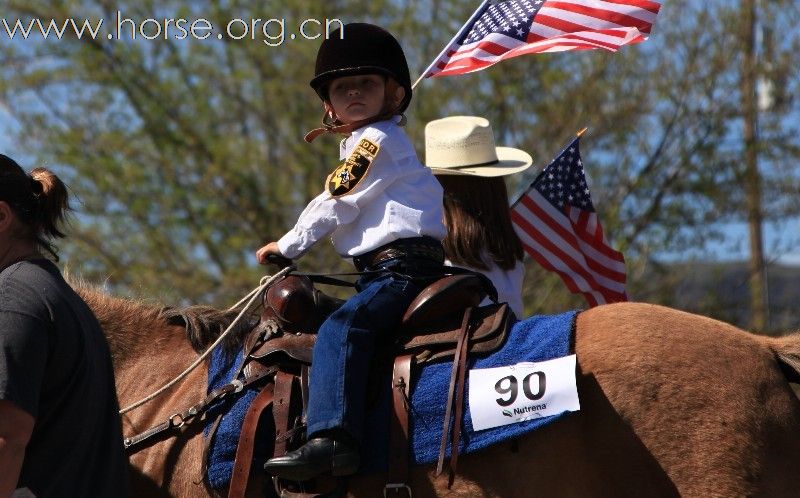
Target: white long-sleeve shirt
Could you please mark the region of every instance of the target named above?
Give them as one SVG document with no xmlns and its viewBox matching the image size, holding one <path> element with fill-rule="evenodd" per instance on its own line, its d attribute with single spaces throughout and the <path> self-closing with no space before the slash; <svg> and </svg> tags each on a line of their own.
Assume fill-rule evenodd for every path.
<svg viewBox="0 0 800 498">
<path fill-rule="evenodd" d="M 355 131 L 340 144 L 340 158 L 344 161 L 343 166 L 357 164 L 356 170 L 338 168 L 328 179 L 325 191 L 312 200 L 303 211 L 294 227 L 276 242 L 282 254 L 292 260 L 301 256 L 320 240 L 330 234 L 335 251 L 347 258 L 360 255 L 398 239 L 423 236 L 429 236 L 441 241 L 446 236 L 443 221 L 443 191 L 430 169 L 421 164 L 409 139 L 397 123 L 399 117 L 371 124 Z M 363 167 L 368 168 L 362 175 L 352 173 Z M 331 191 L 338 192 L 350 188 L 344 193 L 335 195 Z"/>
</svg>

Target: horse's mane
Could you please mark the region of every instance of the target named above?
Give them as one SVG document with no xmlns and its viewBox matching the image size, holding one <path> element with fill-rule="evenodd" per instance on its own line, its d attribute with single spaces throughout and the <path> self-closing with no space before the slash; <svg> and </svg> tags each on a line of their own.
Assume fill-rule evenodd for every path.
<svg viewBox="0 0 800 498">
<path fill-rule="evenodd" d="M 238 315 L 239 311 L 222 311 L 206 305 L 195 305 L 176 307 L 150 304 L 140 300 L 122 298 L 111 296 L 98 287 L 81 280 L 70 278 L 69 282 L 95 314 L 105 333 L 115 363 L 130 356 L 144 340 L 156 340 L 164 335 L 164 328 L 170 326 L 185 327 L 187 339 L 198 353 L 203 351 L 230 326 Z M 235 328 L 221 344 L 228 353 L 234 351 L 241 347 L 245 335 L 256 325 L 257 317 L 246 314 L 237 324 Z"/>
</svg>

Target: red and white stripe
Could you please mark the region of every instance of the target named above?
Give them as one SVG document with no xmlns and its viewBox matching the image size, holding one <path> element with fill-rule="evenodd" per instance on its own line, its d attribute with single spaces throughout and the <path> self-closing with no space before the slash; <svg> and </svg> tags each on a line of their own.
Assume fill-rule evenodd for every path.
<svg viewBox="0 0 800 498">
<path fill-rule="evenodd" d="M 505 59 L 531 53 L 539 53 L 575 50 L 600 49 L 615 51 L 624 46 L 644 41 L 651 30 L 661 5 L 651 0 L 547 0 L 534 17 L 527 40 L 523 42 L 503 34 L 493 33 L 476 42 L 461 46 L 455 43 L 445 51 L 445 55 L 436 63 L 426 76 L 442 76 L 460 74 L 477 71 Z"/>
<path fill-rule="evenodd" d="M 568 206 L 566 212 L 561 212 L 532 187 L 514 206 L 511 211 L 512 223 L 526 251 L 544 268 L 559 274 L 571 292 L 583 294 L 591 306 L 613 302 L 628 301 L 625 290 L 626 274 L 624 256 L 610 246 L 605 238 L 596 213 Z"/>
</svg>

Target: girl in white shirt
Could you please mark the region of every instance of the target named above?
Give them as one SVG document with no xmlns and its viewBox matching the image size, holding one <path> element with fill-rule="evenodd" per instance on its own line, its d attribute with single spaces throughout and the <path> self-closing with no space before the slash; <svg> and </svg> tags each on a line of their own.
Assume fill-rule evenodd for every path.
<svg viewBox="0 0 800 498">
<path fill-rule="evenodd" d="M 359 466 L 364 423 L 367 381 L 371 362 L 379 344 L 390 340 L 408 306 L 419 293 L 430 276 L 440 274 L 444 256 L 441 241 L 444 235 L 442 189 L 428 168 L 422 165 L 401 126 L 403 113 L 411 98 L 411 84 L 406 60 L 398 41 L 385 30 L 370 24 L 352 23 L 335 32 L 320 45 L 312 87 L 324 102 L 323 128 L 310 132 L 307 141 L 325 132 L 346 134 L 339 151 L 341 163 L 328 175 L 323 192 L 310 202 L 294 226 L 283 237 L 260 248 L 256 256 L 262 264 L 271 255 L 298 259 L 319 241 L 329 236 L 337 253 L 352 260 L 358 270 L 367 272 L 355 283 L 358 293 L 331 314 L 318 330 L 313 351 L 307 418 L 307 443 L 300 448 L 269 460 L 263 468 L 272 475 L 302 482 L 327 472 L 337 476 L 355 474 Z"/>
<path fill-rule="evenodd" d="M 426 165 L 431 168 L 444 189 L 445 222 L 447 234 L 443 242 L 448 265 L 466 268 L 486 275 L 496 287 L 499 302 L 507 302 L 517 317 L 525 317 L 521 294 L 524 274 L 522 245 L 511 224 L 508 194 L 503 177 L 526 170 L 532 163 L 531 155 L 521 150 L 505 147 L 496 147 L 491 126 L 487 119 L 470 116 L 455 116 L 429 122 L 425 129 Z"/>
</svg>

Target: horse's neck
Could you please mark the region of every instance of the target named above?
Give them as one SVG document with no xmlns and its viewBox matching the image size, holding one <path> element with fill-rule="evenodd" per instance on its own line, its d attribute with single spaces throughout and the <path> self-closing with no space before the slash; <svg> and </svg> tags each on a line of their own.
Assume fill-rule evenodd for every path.
<svg viewBox="0 0 800 498">
<path fill-rule="evenodd" d="M 181 374 L 199 357 L 185 338 L 185 330 L 180 325 L 158 328 L 160 338 L 142 343 L 142 348 L 125 361 L 115 365 L 115 383 L 120 406 L 125 407 L 138 402 L 159 390 Z M 200 363 L 177 382 L 155 398 L 123 415 L 123 433 L 128 436 L 141 433 L 145 429 L 162 423 L 176 413 L 184 412 L 190 407 L 202 401 L 206 395 L 207 377 L 207 363 Z M 151 453 L 158 454 L 166 454 L 171 452 L 170 448 L 174 445 L 181 447 L 186 443 L 171 438 L 154 446 L 151 451 L 144 451 L 138 456 L 150 464 L 142 463 L 144 469 L 158 480 L 164 476 L 159 476 L 163 462 L 155 464 L 145 456 Z M 191 452 L 202 451 L 202 443 L 197 447 L 193 441 Z M 202 460 L 198 453 L 196 460 Z M 146 465 L 155 465 L 148 469 Z M 196 475 L 192 474 L 192 479 L 196 479 Z"/>
<path fill-rule="evenodd" d="M 120 406 L 128 406 L 153 393 L 175 377 L 197 359 L 197 354 L 186 339 L 184 328 L 179 326 L 163 326 L 141 334 L 141 347 L 124 362 L 115 366 L 116 385 Z M 146 484 L 145 480 L 168 489 L 170 496 L 207 496 L 205 487 L 202 483 L 203 469 L 203 452 L 202 423 L 196 418 L 190 428 L 176 437 L 170 437 L 137 451 L 131 458 L 132 465 L 147 478 L 134 481 L 133 496 L 152 496 L 152 484 Z M 182 412 L 201 401 L 206 396 L 207 366 L 202 363 L 184 378 L 158 397 L 127 413 L 122 417 L 123 433 L 127 438 L 166 421 L 174 414 Z"/>
<path fill-rule="evenodd" d="M 107 339 L 116 370 L 120 366 L 142 355 L 151 352 L 165 337 L 176 335 L 180 338 L 185 337 L 185 331 L 169 326 L 159 315 L 160 308 L 149 306 L 139 302 L 112 297 L 92 288 L 76 288 L 78 292 L 96 316 Z"/>
</svg>

